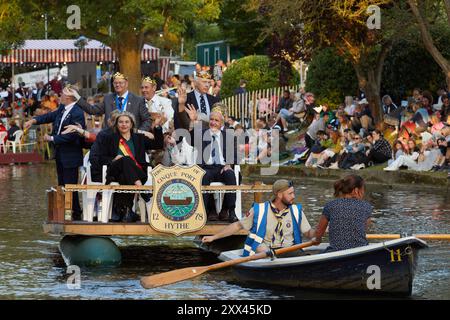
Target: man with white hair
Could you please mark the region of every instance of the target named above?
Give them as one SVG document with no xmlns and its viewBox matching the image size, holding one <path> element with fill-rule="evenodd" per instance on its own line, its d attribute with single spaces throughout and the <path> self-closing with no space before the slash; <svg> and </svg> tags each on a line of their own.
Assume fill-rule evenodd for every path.
<svg viewBox="0 0 450 320">
<path fill-rule="evenodd" d="M 24 129 L 28 129 L 34 124 L 38 125 L 52 122 L 53 126 L 52 134 L 43 136 L 45 141 L 54 143 L 56 152 L 55 156 L 58 180 L 58 185 L 62 186 L 66 184 L 78 184 L 78 168 L 83 164 L 82 142 L 77 132 L 66 134 L 62 134 L 66 125 L 81 125 L 84 130 L 85 126 L 85 120 L 83 112 L 77 103 L 77 88 L 69 85 L 64 88 L 60 99 L 61 104 L 55 111 L 35 117 L 24 124 Z M 73 202 L 72 206 L 73 212 L 72 216 L 73 220 L 81 220 L 81 210 L 78 198 L 78 192 L 73 192 Z"/>
<path fill-rule="evenodd" d="M 162 97 L 156 94 L 157 82 L 149 77 L 145 77 L 142 81 L 141 86 L 141 93 L 145 100 L 146 106 L 148 110 L 153 121 L 154 121 L 156 117 L 162 117 L 161 125 L 164 133 L 168 131 L 170 122 L 173 118 L 174 114 L 174 110 L 172 106 L 172 102 L 170 99 Z"/>
<path fill-rule="evenodd" d="M 218 98 L 208 94 L 208 92 L 211 82 L 211 77 L 208 72 L 203 71 L 195 75 L 195 88 L 196 89 L 186 94 L 184 89 L 180 88 L 177 102 L 176 102 L 174 107 L 175 111 L 175 127 L 176 129 L 184 127 L 189 123 L 189 118 L 185 110 L 185 106 L 193 106 L 198 112 L 199 120 L 201 120 L 204 129 L 209 128 L 209 119 L 212 107 L 216 102 L 220 102 Z"/>
<path fill-rule="evenodd" d="M 200 122 L 200 113 L 192 106 L 187 106 L 185 111 L 189 114 L 191 133 L 191 142 L 192 146 L 197 147 L 198 158 L 196 162 L 206 171 L 202 181 L 202 185 L 210 185 L 211 182 L 221 182 L 227 185 L 236 185 L 237 181 L 231 165 L 238 163 L 234 130 L 221 130 L 224 126 L 224 112 L 221 107 L 214 107 L 211 111 L 209 119 L 209 129 L 202 129 Z M 204 194 L 203 196 L 206 209 L 208 213 L 208 220 L 211 221 L 219 220 L 233 222 L 238 220 L 235 214 L 236 193 L 226 193 L 224 197 L 223 205 L 219 213 L 212 213 L 214 208 L 208 208 L 212 198 L 212 194 Z M 199 137 L 201 140 L 201 145 L 197 145 Z"/>
</svg>

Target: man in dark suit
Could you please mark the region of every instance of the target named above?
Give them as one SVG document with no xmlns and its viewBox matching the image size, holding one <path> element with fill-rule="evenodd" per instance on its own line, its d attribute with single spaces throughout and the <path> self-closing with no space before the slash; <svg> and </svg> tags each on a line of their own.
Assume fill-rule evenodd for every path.
<svg viewBox="0 0 450 320">
<path fill-rule="evenodd" d="M 146 106 L 144 99 L 128 91 L 128 82 L 127 77 L 122 74 L 117 72 L 113 77 L 113 82 L 115 93 L 112 93 L 105 95 L 103 102 L 97 105 L 91 105 L 84 99 L 78 96 L 78 100 L 77 103 L 83 111 L 89 114 L 101 115 L 105 114 L 103 127 L 107 127 L 107 122 L 110 116 L 110 113 L 114 110 L 118 110 L 121 112 L 127 111 L 133 114 L 136 120 L 136 127 L 141 130 L 145 131 L 149 131 L 151 125 L 150 120 L 150 115 Z"/>
<path fill-rule="evenodd" d="M 238 163 L 235 137 L 234 130 L 223 131 L 224 121 L 223 111 L 218 107 L 211 110 L 210 114 L 209 129 L 203 129 L 201 123 L 200 114 L 194 107 L 186 106 L 186 111 L 192 123 L 189 127 L 194 128 L 190 131 L 191 137 L 191 144 L 198 150 L 196 163 L 206 171 L 201 185 L 210 185 L 211 182 L 221 182 L 227 185 L 236 185 L 236 177 L 231 165 Z M 213 208 L 209 208 L 212 201 L 212 194 L 207 193 L 203 195 L 206 210 L 208 213 L 208 221 L 214 221 L 219 220 L 233 222 L 238 220 L 235 214 L 236 197 L 236 193 L 225 193 L 223 205 L 219 214 L 213 212 Z"/>
<path fill-rule="evenodd" d="M 176 100 L 173 106 L 175 113 L 174 124 L 176 129 L 185 127 L 185 123 L 189 123 L 189 117 L 185 110 L 185 105 L 193 106 L 198 112 L 198 116 L 202 123 L 203 128 L 206 129 L 209 127 L 209 117 L 214 104 L 220 101 L 218 98 L 207 93 L 211 84 L 211 76 L 206 72 L 202 72 L 196 74 L 194 83 L 195 89 L 184 96 L 180 96 L 180 89 L 179 92 L 179 97 L 177 102 Z M 183 88 L 182 90 L 183 94 L 185 92 Z"/>
<path fill-rule="evenodd" d="M 85 129 L 85 123 L 84 114 L 76 102 L 76 97 L 72 94 L 77 89 L 67 87 L 63 89 L 61 97 L 61 104 L 57 110 L 34 118 L 28 121 L 24 125 L 24 129 L 28 129 L 34 124 L 53 123 L 53 130 L 50 136 L 46 134 L 43 140 L 54 143 L 56 152 L 55 156 L 58 180 L 58 185 L 62 186 L 66 184 L 78 184 L 78 168 L 83 164 L 82 144 L 79 136 L 76 132 L 68 134 L 62 134 L 64 127 L 71 124 L 74 125 L 79 124 Z M 81 220 L 81 209 L 78 197 L 78 192 L 73 192 L 73 212 L 72 216 L 73 220 Z"/>
</svg>

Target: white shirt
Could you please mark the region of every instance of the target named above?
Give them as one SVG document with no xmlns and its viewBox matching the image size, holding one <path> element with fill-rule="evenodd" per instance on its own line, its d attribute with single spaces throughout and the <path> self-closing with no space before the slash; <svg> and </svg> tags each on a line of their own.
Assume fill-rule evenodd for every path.
<svg viewBox="0 0 450 320">
<path fill-rule="evenodd" d="M 162 123 L 163 132 L 167 132 L 169 129 L 169 125 L 174 116 L 174 111 L 172 105 L 171 100 L 157 95 L 154 95 L 151 100 L 146 100 L 147 107 L 150 113 L 164 113 L 164 114 L 167 119 L 167 120 L 163 125 Z"/>
<path fill-rule="evenodd" d="M 207 94 L 202 94 L 199 91 L 195 90 L 194 91 L 198 106 L 199 109 L 198 109 L 201 113 L 201 106 L 200 99 L 201 95 L 205 96 L 204 97 L 206 110 L 206 114 L 209 118 L 210 111 L 210 108 L 209 103 L 207 98 Z"/>
<path fill-rule="evenodd" d="M 57 133 L 59 135 L 61 131 L 62 127 L 62 125 L 65 119 L 73 107 L 76 103 L 77 102 L 74 102 L 70 104 L 65 106 L 65 110 L 61 119 L 61 120 Z"/>
<path fill-rule="evenodd" d="M 211 151 L 209 160 L 206 163 L 210 165 L 213 164 L 212 150 L 213 150 L 213 144 L 216 143 L 213 139 L 213 135 L 215 137 L 215 141 L 216 140 L 219 147 L 217 151 L 216 149 L 216 153 L 218 150 L 220 162 L 221 165 L 225 165 L 225 163 L 222 152 L 221 143 L 221 132 L 219 131 L 215 133 L 214 133 L 211 131 L 210 130 L 211 136 L 211 140 L 210 149 Z"/>
</svg>

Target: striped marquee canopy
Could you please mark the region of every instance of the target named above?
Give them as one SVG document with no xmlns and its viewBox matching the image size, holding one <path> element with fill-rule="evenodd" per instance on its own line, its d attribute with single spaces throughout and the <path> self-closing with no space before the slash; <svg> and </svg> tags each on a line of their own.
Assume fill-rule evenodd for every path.
<svg viewBox="0 0 450 320">
<path fill-rule="evenodd" d="M 75 40 L 66 39 L 64 40 L 26 40 L 24 45 L 21 48 L 13 50 L 7 55 L 0 55 L 0 63 L 62 63 L 85 62 L 104 62 L 117 61 L 118 59 L 115 53 L 111 48 L 96 40 L 89 40 L 88 44 L 81 50 L 74 46 Z M 149 45 L 145 44 L 141 53 L 141 61 L 151 61 L 158 60 L 159 56 L 159 49 Z"/>
</svg>

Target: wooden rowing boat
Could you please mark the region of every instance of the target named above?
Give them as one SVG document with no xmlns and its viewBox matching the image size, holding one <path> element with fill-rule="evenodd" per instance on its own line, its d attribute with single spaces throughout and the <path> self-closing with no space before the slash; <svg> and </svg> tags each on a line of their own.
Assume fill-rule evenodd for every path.
<svg viewBox="0 0 450 320">
<path fill-rule="evenodd" d="M 414 237 L 406 237 L 404 238 L 371 244 L 362 247 L 327 253 L 321 253 L 327 248 L 328 244 L 324 243 L 318 246 L 314 246 L 304 249 L 304 256 L 271 259 L 267 258 L 248 262 L 234 266 L 233 269 L 238 279 L 249 282 L 288 287 L 315 289 L 345 290 L 388 293 L 403 295 L 411 295 L 418 256 L 418 249 L 427 248 L 427 244 L 423 241 Z M 242 250 L 234 250 L 221 253 L 219 260 L 228 261 L 240 257 Z"/>
</svg>

